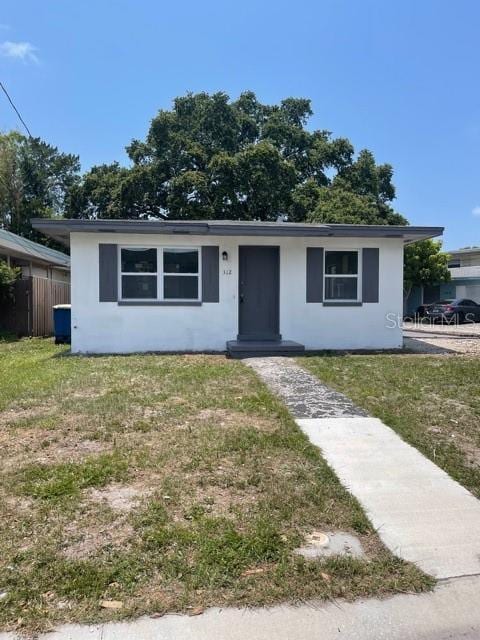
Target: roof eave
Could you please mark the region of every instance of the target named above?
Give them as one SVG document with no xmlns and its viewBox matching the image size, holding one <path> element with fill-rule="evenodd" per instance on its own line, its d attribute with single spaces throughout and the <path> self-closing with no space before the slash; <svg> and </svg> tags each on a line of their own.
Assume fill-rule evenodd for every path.
<svg viewBox="0 0 480 640">
<path fill-rule="evenodd" d="M 405 244 L 438 236 L 443 233 L 443 227 L 420 227 L 408 226 L 320 224 L 296 223 L 227 222 L 179 221 L 89 220 L 61 220 L 33 219 L 31 226 L 68 247 L 70 233 L 75 232 L 98 233 L 121 233 L 140 234 L 236 236 L 279 237 L 358 237 L 403 239 Z"/>
<path fill-rule="evenodd" d="M 9 243 L 0 243 L 0 253 L 5 250 L 10 256 L 37 263 L 44 266 L 63 268 L 70 270 L 70 265 L 69 260 L 63 261 L 57 260 L 54 258 L 48 258 L 42 255 L 38 254 L 34 251 L 23 248 L 17 246 L 13 246 Z"/>
</svg>

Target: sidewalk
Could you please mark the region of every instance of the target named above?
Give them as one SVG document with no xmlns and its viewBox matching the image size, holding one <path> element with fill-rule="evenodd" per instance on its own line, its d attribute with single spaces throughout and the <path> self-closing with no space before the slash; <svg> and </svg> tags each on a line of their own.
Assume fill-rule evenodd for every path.
<svg viewBox="0 0 480 640">
<path fill-rule="evenodd" d="M 339 601 L 326 604 L 276 607 L 269 609 L 209 609 L 201 616 L 168 615 L 159 619 L 143 618 L 135 621 L 92 626 L 67 625 L 45 636 L 44 640 L 448 640 L 477 640 L 480 636 L 480 608 L 479 604 L 480 576 L 441 582 L 434 592 L 417 595 L 410 594 L 400 595 L 385 600 L 369 599 L 347 603 Z M 14 634 L 0 633 L 0 640 L 14 640 Z"/>
</svg>

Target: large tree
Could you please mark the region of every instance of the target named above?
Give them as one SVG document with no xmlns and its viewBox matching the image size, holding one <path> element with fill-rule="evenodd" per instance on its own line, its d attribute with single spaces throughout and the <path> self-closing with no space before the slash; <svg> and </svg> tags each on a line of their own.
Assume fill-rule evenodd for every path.
<svg viewBox="0 0 480 640">
<path fill-rule="evenodd" d="M 145 141 L 134 140 L 126 149 L 132 165 L 123 169 L 117 164 L 94 167 L 85 175 L 81 185 L 73 189 L 69 205 L 70 214 L 76 217 L 134 218 L 151 216 L 175 219 L 214 219 L 275 220 L 281 214 L 294 221 L 358 222 L 388 224 L 406 222 L 389 206 L 395 196 L 390 165 L 377 165 L 372 154 L 365 150 L 355 157 L 353 146 L 346 138 L 334 138 L 325 130 L 308 130 L 307 124 L 312 112 L 309 99 L 287 98 L 277 105 L 262 105 L 252 92 L 245 92 L 234 102 L 224 93 L 208 93 L 189 94 L 175 99 L 171 110 L 161 110 L 152 121 Z"/>
<path fill-rule="evenodd" d="M 56 148 L 37 138 L 27 138 L 16 131 L 0 135 L 0 225 L 6 229 L 23 236 L 46 243 L 46 238 L 32 229 L 30 222 L 31 217 L 50 217 L 63 214 L 70 189 L 79 181 L 80 162 L 77 156 L 62 153 Z"/>
</svg>

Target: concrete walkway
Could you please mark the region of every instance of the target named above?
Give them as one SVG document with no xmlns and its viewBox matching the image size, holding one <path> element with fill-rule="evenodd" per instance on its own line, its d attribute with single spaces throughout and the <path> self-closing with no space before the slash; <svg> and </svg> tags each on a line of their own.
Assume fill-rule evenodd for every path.
<svg viewBox="0 0 480 640">
<path fill-rule="evenodd" d="M 460 640 L 478 640 L 480 636 L 480 608 L 479 604 L 480 578 L 471 577 L 443 583 L 433 592 L 416 595 L 401 595 L 383 600 L 372 599 L 356 601 L 352 603 L 336 602 L 327 604 L 274 607 L 270 609 L 210 609 L 200 616 L 169 615 L 158 619 L 144 617 L 135 621 L 91 626 L 81 625 L 66 625 L 44 636 L 45 640 Z M 14 634 L 0 633 L 0 640 L 13 640 Z"/>
<path fill-rule="evenodd" d="M 414 563 L 427 573 L 442 578 L 480 574 L 480 501 L 414 448 L 407 444 L 391 429 L 375 418 L 367 417 L 344 396 L 331 391 L 293 361 L 286 358 L 253 358 L 246 361 L 262 378 L 268 386 L 284 400 L 301 428 L 322 453 L 341 481 L 360 502 L 385 545 L 400 558 Z"/>
</svg>

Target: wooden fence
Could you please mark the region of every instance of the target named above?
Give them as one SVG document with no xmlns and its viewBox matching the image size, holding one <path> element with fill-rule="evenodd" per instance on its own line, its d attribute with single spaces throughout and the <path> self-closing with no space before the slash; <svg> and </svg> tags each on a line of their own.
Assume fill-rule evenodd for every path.
<svg viewBox="0 0 480 640">
<path fill-rule="evenodd" d="M 19 280 L 15 283 L 12 301 L 3 302 L 0 312 L 0 328 L 15 333 L 20 336 L 48 336 L 53 334 L 53 306 L 57 304 L 65 304 L 70 302 L 70 284 L 34 276 Z"/>
</svg>

